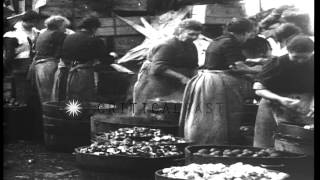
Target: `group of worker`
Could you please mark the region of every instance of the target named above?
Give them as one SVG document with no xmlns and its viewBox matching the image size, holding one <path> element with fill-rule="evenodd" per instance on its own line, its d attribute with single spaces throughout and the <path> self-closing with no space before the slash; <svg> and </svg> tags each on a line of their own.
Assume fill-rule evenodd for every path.
<svg viewBox="0 0 320 180">
<path fill-rule="evenodd" d="M 182 105 L 179 122 L 181 136 L 197 144 L 211 144 L 222 145 L 239 144 L 241 114 L 246 100 L 256 96 L 261 97 L 255 124 L 254 147 L 268 147 L 273 146 L 273 133 L 279 120 L 285 121 L 294 119 L 295 123 L 312 124 L 314 108 L 313 97 L 314 91 L 314 70 L 313 61 L 314 41 L 307 36 L 303 34 L 300 28 L 294 24 L 284 23 L 275 29 L 271 37 L 264 37 L 257 32 L 257 28 L 251 20 L 244 18 L 234 18 L 226 25 L 224 34 L 214 39 L 206 50 L 206 58 L 203 66 L 199 67 L 197 49 L 193 43 L 203 31 L 203 25 L 196 20 L 186 19 L 179 23 L 172 37 L 160 43 L 151 49 L 139 72 L 137 80 L 134 86 L 133 101 L 136 105 L 134 115 L 141 115 L 149 99 L 160 98 L 181 101 Z M 101 25 L 98 18 L 94 16 L 85 17 L 78 25 L 78 31 L 74 32 L 66 28 L 71 24 L 67 18 L 57 15 L 49 17 L 45 22 L 46 29 L 39 31 L 34 28 L 39 15 L 31 11 L 25 13 L 20 22 L 15 25 L 15 30 L 5 33 L 4 64 L 7 71 L 21 76 L 29 80 L 36 91 L 41 102 L 50 101 L 62 101 L 70 99 L 75 99 L 83 101 L 94 101 L 95 87 L 94 64 L 98 62 L 107 65 L 113 64 L 113 59 L 103 41 L 95 36 L 97 29 Z M 273 45 L 282 44 L 279 48 Z"/>
<path fill-rule="evenodd" d="M 12 73 L 15 77 L 18 74 L 26 79 L 32 84 L 26 90 L 36 91 L 39 96 L 41 102 L 52 101 L 62 101 L 70 99 L 76 99 L 82 101 L 93 101 L 95 89 L 95 84 L 93 66 L 97 62 L 94 60 L 98 60 L 107 65 L 113 63 L 113 59 L 109 54 L 108 50 L 102 39 L 95 37 L 95 32 L 101 24 L 98 18 L 94 16 L 84 17 L 77 27 L 78 31 L 75 32 L 67 28 L 71 22 L 65 17 L 58 15 L 51 16 L 44 21 L 45 29 L 38 30 L 34 27 L 39 21 L 39 14 L 33 11 L 27 11 L 23 16 L 19 22 L 15 24 L 15 30 L 4 33 L 4 66 L 6 71 Z"/>
<path fill-rule="evenodd" d="M 264 37 L 257 33 L 257 28 L 251 20 L 244 18 L 233 18 L 226 26 L 225 33 L 212 41 L 206 51 L 205 65 L 198 67 L 197 50 L 193 42 L 201 34 L 203 26 L 200 22 L 190 19 L 183 20 L 176 29 L 174 37 L 159 44 L 151 50 L 146 61 L 142 65 L 134 89 L 133 100 L 136 105 L 134 115 L 140 115 L 144 112 L 145 104 L 152 105 L 148 100 L 157 98 L 168 100 L 182 101 L 179 123 L 180 135 L 196 144 L 234 145 L 241 144 L 240 126 L 246 100 L 258 96 L 260 100 L 255 126 L 254 141 L 254 147 L 270 147 L 274 146 L 273 134 L 276 130 L 276 122 L 291 121 L 300 125 L 313 123 L 314 104 L 313 102 L 314 72 L 313 60 L 314 42 L 309 36 L 303 34 L 299 27 L 290 23 L 284 23 L 275 29 L 270 37 Z M 274 45 L 282 44 L 279 47 Z"/>
</svg>

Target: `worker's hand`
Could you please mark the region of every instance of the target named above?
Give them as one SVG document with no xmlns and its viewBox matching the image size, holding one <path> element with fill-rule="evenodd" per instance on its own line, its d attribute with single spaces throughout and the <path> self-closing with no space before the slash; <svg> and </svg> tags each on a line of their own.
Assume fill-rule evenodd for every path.
<svg viewBox="0 0 320 180">
<path fill-rule="evenodd" d="M 253 59 L 249 58 L 244 61 L 248 64 L 253 65 L 257 65 L 262 64 L 267 61 L 269 60 L 266 58 L 255 58 Z"/>
<path fill-rule="evenodd" d="M 109 55 L 113 57 L 114 59 L 118 58 L 118 54 L 114 52 L 110 52 Z"/>
<path fill-rule="evenodd" d="M 189 82 L 190 78 L 184 77 L 180 79 L 180 82 L 183 84 L 187 84 Z"/>
<path fill-rule="evenodd" d="M 299 108 L 299 104 L 300 100 L 296 99 L 294 99 L 290 98 L 284 97 L 279 100 L 280 104 L 286 107 L 287 108 L 291 109 L 295 109 Z"/>
<path fill-rule="evenodd" d="M 232 66 L 231 64 L 229 67 L 233 72 L 242 72 L 246 73 L 244 72 L 249 72 L 250 69 L 248 65 L 247 66 L 244 62 L 240 61 L 235 62 Z"/>
</svg>

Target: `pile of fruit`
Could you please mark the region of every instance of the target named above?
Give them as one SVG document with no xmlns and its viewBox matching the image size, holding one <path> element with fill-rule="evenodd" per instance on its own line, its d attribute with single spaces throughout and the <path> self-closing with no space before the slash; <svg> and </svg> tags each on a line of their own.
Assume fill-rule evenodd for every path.
<svg viewBox="0 0 320 180">
<path fill-rule="evenodd" d="M 4 98 L 3 101 L 3 107 L 24 107 L 27 105 L 24 103 L 22 103 L 18 101 L 14 98 Z"/>
<path fill-rule="evenodd" d="M 249 136 L 253 136 L 254 134 L 254 127 L 252 126 L 240 126 L 240 133 L 243 135 Z"/>
<path fill-rule="evenodd" d="M 159 135 L 154 137 L 149 141 L 152 142 L 162 144 L 175 144 L 186 143 L 186 139 L 185 141 L 184 139 L 179 137 L 175 137 L 171 135 Z"/>
<path fill-rule="evenodd" d="M 100 155 L 109 156 L 114 155 L 135 156 L 151 158 L 165 157 L 176 156 L 180 156 L 184 153 L 176 146 L 187 142 L 184 139 L 167 134 L 164 134 L 160 129 L 156 129 L 141 127 L 134 127 L 132 128 L 119 128 L 118 130 L 112 131 L 107 132 L 95 137 L 95 142 L 91 146 L 80 148 L 79 152 L 84 153 L 96 155 Z"/>
<path fill-rule="evenodd" d="M 108 132 L 101 135 L 98 137 L 102 140 L 103 139 L 108 140 L 112 139 L 117 140 L 122 140 L 130 138 L 130 139 L 137 140 L 148 140 L 157 135 L 161 134 L 161 131 L 158 129 L 154 129 L 142 127 L 135 127 L 131 128 L 120 128 L 117 130 Z"/>
<path fill-rule="evenodd" d="M 135 142 L 129 145 L 121 143 L 114 143 L 118 141 L 114 141 L 109 143 L 100 144 L 96 142 L 87 147 L 80 148 L 79 152 L 88 154 L 104 156 L 119 155 L 140 157 L 153 158 L 163 157 L 178 156 L 183 155 L 183 152 L 179 151 L 176 145 L 156 145 L 151 143 L 145 142 Z"/>
<path fill-rule="evenodd" d="M 173 144 L 186 143 L 186 142 L 183 138 L 175 137 L 172 135 L 168 134 L 164 134 L 160 129 L 156 129 L 141 127 L 135 127 L 131 128 L 119 128 L 119 129 L 115 131 L 111 131 L 98 136 L 96 136 L 96 140 L 100 142 L 108 141 L 113 140 L 131 142 L 135 140 L 138 141 L 148 141 L 153 142 L 156 144 Z"/>
<path fill-rule="evenodd" d="M 188 180 L 244 180 L 242 179 L 251 180 L 283 180 L 289 177 L 289 175 L 285 173 L 273 171 L 260 167 L 241 163 L 238 163 L 227 166 L 221 163 L 216 164 L 201 164 L 203 165 L 195 164 L 191 164 L 186 166 L 178 167 L 164 168 L 166 169 L 161 170 L 160 175 L 165 177 L 172 178 Z"/>
<path fill-rule="evenodd" d="M 302 128 L 309 130 L 314 130 L 314 124 L 310 124 L 312 125 L 306 125 Z"/>
<path fill-rule="evenodd" d="M 236 148 L 232 149 L 226 148 L 228 149 L 213 148 L 207 149 L 203 148 L 192 154 L 197 155 L 207 155 L 215 157 L 263 157 L 267 158 L 282 157 L 289 156 L 284 154 L 271 148 L 257 150 L 249 149 L 245 148 L 245 149 Z"/>
</svg>

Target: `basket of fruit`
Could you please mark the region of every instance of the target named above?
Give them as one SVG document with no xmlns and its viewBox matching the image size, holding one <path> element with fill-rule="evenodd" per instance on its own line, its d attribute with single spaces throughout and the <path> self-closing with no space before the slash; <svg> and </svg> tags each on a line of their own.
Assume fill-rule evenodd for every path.
<svg viewBox="0 0 320 180">
<path fill-rule="evenodd" d="M 4 108 L 8 108 L 16 110 L 17 109 L 25 108 L 28 106 L 24 103 L 22 103 L 17 100 L 14 98 L 4 98 L 3 102 L 3 106 Z"/>
<path fill-rule="evenodd" d="M 178 165 L 184 157 L 184 148 L 189 144 L 184 139 L 163 133 L 160 129 L 155 129 L 143 127 L 133 127 L 131 128 L 119 128 L 116 130 L 101 133 L 92 140 L 93 143 L 89 146 L 76 148 L 75 151 L 76 161 L 80 169 L 86 169 L 104 172 L 105 171 L 121 172 L 122 171 L 131 172 L 146 173 L 153 176 L 154 172 L 159 169 L 174 165 Z"/>
<path fill-rule="evenodd" d="M 238 163 L 227 165 L 220 163 L 214 164 L 208 163 L 210 164 L 190 164 L 186 166 L 165 168 L 155 172 L 155 180 L 187 180 L 191 179 L 204 180 L 229 179 L 240 179 L 271 180 L 285 180 L 289 178 L 289 174 L 277 171 L 271 170 L 257 166 L 253 166 L 248 164 Z"/>
<path fill-rule="evenodd" d="M 310 157 L 304 154 L 299 154 L 287 152 L 280 151 L 270 148 L 258 148 L 246 146 L 226 146 L 204 145 L 195 145 L 193 146 L 189 146 L 185 148 L 185 152 L 186 160 L 187 164 L 194 163 L 223 163 L 228 165 L 239 162 L 263 167 L 275 170 L 286 172 L 290 172 L 301 171 L 305 172 L 305 170 L 313 167 L 310 163 Z"/>
<path fill-rule="evenodd" d="M 82 169 L 91 169 L 97 171 L 115 171 L 119 172 L 123 171 L 130 172 L 137 172 L 153 173 L 155 170 L 178 164 L 176 160 L 181 158 L 184 156 L 182 151 L 179 151 L 175 145 L 155 145 L 151 143 L 145 142 L 135 142 L 130 145 L 121 143 L 118 141 L 111 141 L 108 143 L 94 143 L 89 146 L 85 147 L 80 147 L 75 149 L 75 154 L 77 165 Z"/>
</svg>

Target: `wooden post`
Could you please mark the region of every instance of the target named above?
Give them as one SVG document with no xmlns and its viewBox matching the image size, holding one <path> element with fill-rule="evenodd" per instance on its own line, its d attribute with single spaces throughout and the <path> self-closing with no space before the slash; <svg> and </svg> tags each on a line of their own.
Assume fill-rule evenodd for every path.
<svg viewBox="0 0 320 180">
<path fill-rule="evenodd" d="M 72 28 L 75 29 L 76 28 L 75 21 L 75 0 L 72 0 L 72 16 L 71 14 Z"/>
<path fill-rule="evenodd" d="M 22 13 L 26 11 L 26 9 L 25 4 L 26 6 L 25 0 L 20 0 L 18 1 L 19 7 L 19 13 Z"/>
<path fill-rule="evenodd" d="M 262 6 L 262 0 L 259 0 L 259 9 L 261 13 L 263 11 Z"/>
</svg>

